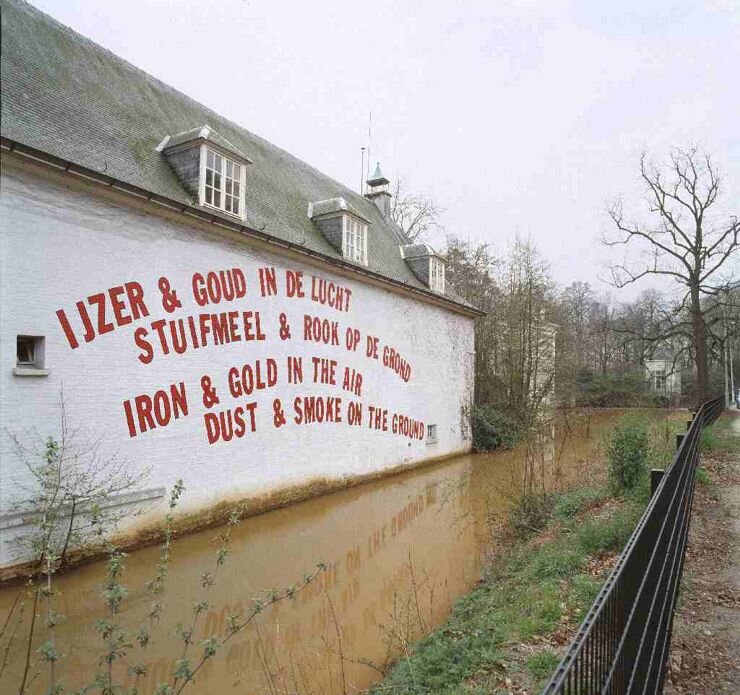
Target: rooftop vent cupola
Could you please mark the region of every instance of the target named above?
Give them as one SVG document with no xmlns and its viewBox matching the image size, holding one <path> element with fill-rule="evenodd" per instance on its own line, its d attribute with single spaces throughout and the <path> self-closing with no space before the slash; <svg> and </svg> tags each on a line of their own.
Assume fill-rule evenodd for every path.
<svg viewBox="0 0 740 695">
<path fill-rule="evenodd" d="M 375 171 L 366 182 L 369 188 L 365 196 L 375 204 L 385 218 L 389 218 L 390 214 L 390 209 L 391 195 L 389 191 L 389 181 L 382 173 L 378 161 Z"/>
</svg>

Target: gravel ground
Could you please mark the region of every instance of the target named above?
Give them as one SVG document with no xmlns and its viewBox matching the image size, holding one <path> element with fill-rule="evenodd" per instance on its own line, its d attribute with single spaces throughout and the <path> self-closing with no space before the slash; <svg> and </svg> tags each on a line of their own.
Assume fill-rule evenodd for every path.
<svg viewBox="0 0 740 695">
<path fill-rule="evenodd" d="M 711 485 L 697 485 L 684 578 L 684 583 L 675 619 L 668 681 L 665 690 L 667 695 L 737 695 L 740 691 L 740 412 L 732 413 L 732 426 L 738 446 L 733 452 L 702 454 L 702 466 L 710 473 Z"/>
</svg>

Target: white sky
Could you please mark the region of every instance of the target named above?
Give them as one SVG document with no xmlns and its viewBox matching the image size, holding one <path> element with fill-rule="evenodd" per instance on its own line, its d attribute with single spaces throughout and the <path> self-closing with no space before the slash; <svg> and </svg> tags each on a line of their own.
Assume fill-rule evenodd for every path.
<svg viewBox="0 0 740 695">
<path fill-rule="evenodd" d="M 392 180 L 401 175 L 410 188 L 430 194 L 446 211 L 443 221 L 448 231 L 471 241 L 489 241 L 500 254 L 515 234 L 530 235 L 550 263 L 557 282 L 590 281 L 599 292 L 609 288 L 598 280 L 609 254 L 598 242 L 607 225 L 605 200 L 621 194 L 636 206 L 642 201 L 637 179 L 637 160 L 643 148 L 661 156 L 673 145 L 698 144 L 712 153 L 724 174 L 724 207 L 740 212 L 740 0 L 608 0 L 503 0 L 472 2 L 377 0 L 363 3 L 337 0 L 290 1 L 286 0 L 132 0 L 102 3 L 98 0 L 32 0 L 34 5 L 136 65 L 355 189 L 360 185 L 360 147 L 367 144 L 368 114 L 373 111 L 372 156 Z"/>
</svg>

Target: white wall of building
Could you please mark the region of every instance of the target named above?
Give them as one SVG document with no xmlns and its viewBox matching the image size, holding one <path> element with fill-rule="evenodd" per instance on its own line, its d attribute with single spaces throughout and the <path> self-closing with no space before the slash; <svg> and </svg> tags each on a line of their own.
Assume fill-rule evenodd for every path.
<svg viewBox="0 0 740 695">
<path fill-rule="evenodd" d="M 449 310 L 251 245 L 227 231 L 221 234 L 132 205 L 122 198 L 118 202 L 58 176 L 48 176 L 4 156 L 0 208 L 2 238 L 0 348 L 0 503 L 1 565 L 12 562 L 13 510 L 32 481 L 13 450 L 11 434 L 30 442 L 34 431 L 42 437 L 59 435 L 61 386 L 70 427 L 80 429 L 80 441 L 99 436 L 101 459 L 116 455 L 127 460 L 132 470 L 151 468 L 143 488 L 168 488 L 179 477 L 186 483 L 183 510 L 201 508 L 228 499 L 256 496 L 323 478 L 331 480 L 363 475 L 407 463 L 468 450 L 471 442 L 461 413 L 472 397 L 473 363 L 473 320 Z M 238 342 L 163 356 L 156 346 L 153 361 L 143 365 L 133 332 L 142 326 L 156 345 L 152 321 L 238 310 L 239 334 L 244 336 L 243 311 L 259 312 L 265 341 Z M 149 314 L 84 343 L 75 302 L 133 281 L 141 285 Z M 189 415 L 131 438 L 123 403 L 181 382 L 185 384 Z M 256 401 L 256 431 L 233 441 L 208 444 L 201 377 L 209 375 L 220 399 L 213 412 Z M 201 308 L 195 302 L 192 286 L 193 274 L 240 268 L 247 280 L 247 297 Z M 285 297 L 285 271 L 302 271 L 308 296 L 313 276 L 333 281 L 352 292 L 349 311 L 338 311 L 310 300 Z M 274 387 L 238 399 L 229 394 L 228 369 L 274 358 L 279 374 Z M 341 396 L 341 423 L 297 424 L 293 421 L 295 396 Z M 15 376 L 17 335 L 45 336 L 45 377 Z M 304 314 L 339 322 L 340 346 L 303 341 Z M 438 427 L 436 444 L 390 432 L 394 412 Z M 337 385 L 313 384 L 313 356 L 337 360 Z M 383 347 L 393 346 L 412 367 L 408 383 L 382 363 Z M 261 297 L 257 272 L 260 267 L 275 267 L 278 284 L 278 296 Z M 183 306 L 170 314 L 164 309 L 158 281 L 165 276 Z M 359 397 L 341 389 L 345 366 L 362 373 L 362 393 Z M 303 357 L 304 383 L 287 384 L 287 356 Z M 388 432 L 368 428 L 370 405 L 388 410 Z M 80 344 L 72 350 L 55 312 L 64 310 Z M 362 425 L 347 425 L 348 402 L 363 403 Z M 345 348 L 346 328 L 358 329 L 361 338 L 356 352 Z M 378 337 L 380 361 L 365 356 L 367 335 Z M 275 428 L 273 399 L 281 399 L 287 424 Z M 279 314 L 286 314 L 292 338 L 281 340 Z M 106 299 L 106 322 L 112 318 L 110 300 Z"/>
<path fill-rule="evenodd" d="M 675 367 L 672 359 L 654 359 L 645 361 L 646 378 L 649 380 L 651 390 L 669 396 L 681 395 L 681 371 L 677 364 Z"/>
</svg>

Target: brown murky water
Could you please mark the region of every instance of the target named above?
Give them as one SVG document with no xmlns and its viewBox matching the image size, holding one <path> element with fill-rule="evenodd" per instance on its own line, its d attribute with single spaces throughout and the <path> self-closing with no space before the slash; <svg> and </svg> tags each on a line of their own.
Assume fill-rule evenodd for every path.
<svg viewBox="0 0 740 695">
<path fill-rule="evenodd" d="M 522 445 L 509 452 L 462 457 L 247 519 L 233 530 L 228 561 L 218 570 L 216 586 L 208 592 L 201 588 L 200 576 L 214 567 L 217 531 L 211 530 L 175 539 L 162 617 L 154 631 L 154 644 L 145 651 L 134 647 L 125 661 L 128 666 L 143 660 L 149 671 L 139 682 L 140 695 L 153 694 L 156 683 L 166 681 L 182 651 L 182 643 L 173 633 L 177 622 L 190 623 L 193 603 L 207 599 L 211 605 L 196 622 L 195 642 L 225 632 L 227 615 L 248 607 L 268 589 L 289 587 L 323 560 L 329 568 L 293 599 L 271 605 L 246 629 L 227 642 L 184 692 L 208 695 L 340 694 L 361 692 L 379 679 L 381 670 L 406 650 L 411 642 L 443 622 L 454 601 L 474 585 L 495 542 L 496 527 L 517 495 L 528 449 Z M 68 692 L 90 681 L 98 666 L 104 646 L 93 625 L 107 615 L 100 592 L 105 567 L 98 562 L 55 578 L 56 610 L 65 617 L 57 629 L 57 646 L 63 657 L 56 668 Z M 549 488 L 565 485 L 580 478 L 599 476 L 604 436 L 620 412 L 604 411 L 561 420 L 544 431 L 539 447 L 529 447 L 530 462 L 545 476 Z M 130 553 L 123 579 L 130 592 L 120 619 L 133 630 L 142 623 L 151 603 L 143 587 L 153 574 L 160 549 L 152 547 Z M 22 639 L 31 610 L 29 603 L 19 635 L 7 655 L 8 664 L 0 682 L 0 692 L 17 692 L 26 649 Z M 0 629 L 19 588 L 10 587 L 0 590 Z M 48 686 L 47 670 L 42 671 L 30 692 L 45 693 Z M 117 667 L 120 684 L 132 684 L 123 667 Z M 9 632 L 0 641 L 0 664 Z M 198 657 L 202 650 L 196 643 L 188 655 Z M 37 643 L 47 639 L 42 628 Z"/>
</svg>

